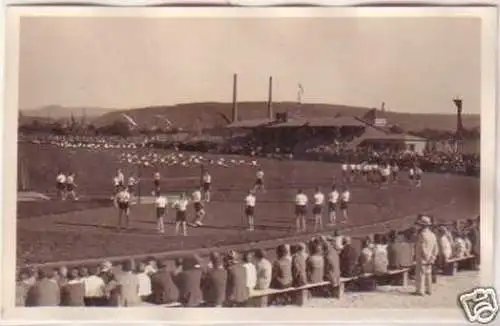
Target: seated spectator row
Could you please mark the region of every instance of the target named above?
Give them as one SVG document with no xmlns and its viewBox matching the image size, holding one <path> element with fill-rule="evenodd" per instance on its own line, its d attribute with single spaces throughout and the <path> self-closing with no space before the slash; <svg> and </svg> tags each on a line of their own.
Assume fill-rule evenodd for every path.
<svg viewBox="0 0 500 326">
<path fill-rule="evenodd" d="M 287 289 L 326 281 L 335 286 L 341 282 L 341 278 L 351 278 L 364 274 L 385 275 L 389 271 L 413 266 L 415 259 L 415 240 L 417 236 L 415 227 L 398 232 L 393 230 L 385 234 L 377 234 L 361 239 L 352 239 L 335 231 L 332 237 L 316 237 L 305 243 L 299 243 L 291 246 L 286 244 L 279 245 L 274 252 L 261 249 L 240 253 L 233 251 L 223 254 L 214 251 L 205 259 L 193 255 L 173 260 L 161 260 L 150 257 L 142 261 L 126 260 L 113 263 L 106 261 L 97 266 L 81 266 L 53 268 L 25 268 L 19 272 L 16 301 L 17 306 L 139 306 L 147 303 L 161 305 L 177 302 L 186 307 L 206 306 L 211 307 L 229 307 L 260 306 L 280 302 L 276 300 L 256 302 L 252 295 L 256 291 L 268 289 Z M 479 264 L 479 219 L 467 221 L 464 227 L 457 223 L 451 226 L 443 225 L 432 226 L 433 232 L 437 235 L 439 254 L 435 268 L 436 272 L 452 259 L 475 255 Z"/>
</svg>

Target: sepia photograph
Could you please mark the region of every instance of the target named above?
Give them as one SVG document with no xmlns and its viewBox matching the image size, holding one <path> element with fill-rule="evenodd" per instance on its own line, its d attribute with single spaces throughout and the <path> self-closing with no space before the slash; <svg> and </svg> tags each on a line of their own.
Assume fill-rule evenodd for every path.
<svg viewBox="0 0 500 326">
<path fill-rule="evenodd" d="M 494 126 L 494 79 L 487 73 L 485 51 L 492 50 L 484 42 L 495 11 L 412 10 L 357 10 L 294 9 L 218 9 L 166 10 L 164 14 L 119 9 L 18 12 L 9 16 L 7 75 L 6 146 L 14 158 L 5 171 L 5 203 L 4 226 L 5 241 L 13 240 L 5 258 L 4 279 L 13 293 L 3 303 L 18 308 L 90 308 L 97 313 L 104 308 L 153 308 L 164 311 L 179 311 L 171 308 L 260 308 L 297 308 L 348 309 L 350 318 L 357 318 L 355 311 L 383 309 L 418 309 L 432 313 L 447 309 L 460 321 L 493 321 L 498 311 L 496 293 L 485 288 L 492 285 L 494 150 Z M 489 304 L 489 310 L 475 309 L 478 304 Z M 478 287 L 483 292 L 466 295 Z"/>
</svg>

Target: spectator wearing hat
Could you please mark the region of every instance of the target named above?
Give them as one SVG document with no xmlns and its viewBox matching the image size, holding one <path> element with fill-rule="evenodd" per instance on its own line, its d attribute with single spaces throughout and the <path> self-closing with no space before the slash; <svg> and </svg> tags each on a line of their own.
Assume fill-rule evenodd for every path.
<svg viewBox="0 0 500 326">
<path fill-rule="evenodd" d="M 292 256 L 292 280 L 293 278 L 292 285 L 295 287 L 299 287 L 307 284 L 307 273 L 306 262 L 308 257 L 306 251 L 306 246 L 304 243 L 300 243 L 294 247 L 294 252 Z"/>
<path fill-rule="evenodd" d="M 84 297 L 85 295 L 85 287 L 84 283 L 80 279 L 78 269 L 73 268 L 67 276 L 67 281 L 61 288 L 61 306 L 85 306 L 86 304 Z"/>
<path fill-rule="evenodd" d="M 306 264 L 307 277 L 308 283 L 315 283 L 322 282 L 324 279 L 325 265 L 324 261 L 324 257 L 322 253 L 322 246 L 318 241 L 314 241 L 311 245 L 311 253 L 307 259 Z"/>
<path fill-rule="evenodd" d="M 175 302 L 179 301 L 179 291 L 177 286 L 174 282 L 171 273 L 167 269 L 167 264 L 161 261 L 157 263 L 158 271 L 154 273 L 151 277 L 151 282 L 152 292 L 151 301 L 156 304 L 163 304 Z"/>
<path fill-rule="evenodd" d="M 105 283 L 103 279 L 99 275 L 99 271 L 97 267 L 90 267 L 88 270 L 89 274 L 90 275 L 80 281 L 83 283 L 84 287 L 85 305 L 88 306 L 98 306 L 103 305 L 103 301 L 105 300 Z"/>
<path fill-rule="evenodd" d="M 278 289 L 284 289 L 292 286 L 292 276 L 291 259 L 287 257 L 289 257 L 289 251 L 286 245 L 279 245 L 276 250 L 277 258 L 273 263 L 271 287 Z"/>
<path fill-rule="evenodd" d="M 424 287 L 425 289 L 425 293 L 429 295 L 432 293 L 432 267 L 434 264 L 439 253 L 438 242 L 435 234 L 429 229 L 432 225 L 432 221 L 430 217 L 424 215 L 420 215 L 415 224 L 421 228 L 417 238 L 416 247 L 416 266 L 415 270 L 416 282 L 416 292 L 413 294 L 423 296 L 424 294 Z"/>
<path fill-rule="evenodd" d="M 26 306 L 58 306 L 60 303 L 60 288 L 56 281 L 54 277 L 55 274 L 53 269 L 43 269 L 39 271 L 39 280 L 32 286 L 28 292 L 26 303 Z"/>
<path fill-rule="evenodd" d="M 389 243 L 387 248 L 388 256 L 388 268 L 394 270 L 410 267 L 413 265 L 413 251 L 412 246 L 409 242 L 402 239 L 404 235 L 398 235 L 393 229 L 389 234 Z"/>
<path fill-rule="evenodd" d="M 221 307 L 226 299 L 226 290 L 228 274 L 224 268 L 222 259 L 219 253 L 213 251 L 210 255 L 210 260 L 211 266 L 203 276 L 202 283 L 203 297 L 206 305 L 210 307 Z"/>
<path fill-rule="evenodd" d="M 186 307 L 197 307 L 202 303 L 203 299 L 203 295 L 201 289 L 201 283 L 202 275 L 201 262 L 198 256 L 195 255 L 183 260 L 183 268 L 182 272 L 178 274 L 179 290 L 179 300 L 181 304 Z"/>
<path fill-rule="evenodd" d="M 226 294 L 227 304 L 231 307 L 241 307 L 245 305 L 249 298 L 249 292 L 247 282 L 246 270 L 243 266 L 239 261 L 238 253 L 231 251 L 226 258 L 226 268 L 228 272 L 228 277 L 226 290 Z"/>
<path fill-rule="evenodd" d="M 140 303 L 139 294 L 139 281 L 136 275 L 132 272 L 133 268 L 133 264 L 131 260 L 128 260 L 123 263 L 122 268 L 123 272 L 116 274 L 116 279 L 121 289 L 120 302 L 120 306 L 126 307 L 135 306 Z"/>
</svg>

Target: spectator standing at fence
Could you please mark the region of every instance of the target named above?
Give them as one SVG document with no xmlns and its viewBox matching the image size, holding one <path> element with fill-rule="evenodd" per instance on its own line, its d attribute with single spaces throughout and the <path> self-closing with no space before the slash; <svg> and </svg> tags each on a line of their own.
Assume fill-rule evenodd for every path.
<svg viewBox="0 0 500 326">
<path fill-rule="evenodd" d="M 373 244 L 370 237 L 367 236 L 362 242 L 362 247 L 359 258 L 359 264 L 361 271 L 361 273 L 373 273 Z"/>
<path fill-rule="evenodd" d="M 183 230 L 182 231 L 183 236 L 187 236 L 187 207 L 189 203 L 189 202 L 184 193 L 182 193 L 180 197 L 177 201 L 174 202 L 173 206 L 176 210 L 176 214 L 175 233 L 177 236 L 179 233 L 179 229 Z"/>
<path fill-rule="evenodd" d="M 454 256 L 457 258 L 462 258 L 466 256 L 466 244 L 463 236 L 461 232 L 455 231 L 454 234 Z"/>
<path fill-rule="evenodd" d="M 203 220 L 206 214 L 203 203 L 202 202 L 202 190 L 203 189 L 199 188 L 193 192 L 192 197 L 193 204 L 195 213 L 195 220 L 193 223 L 194 226 L 202 226 L 203 224 Z"/>
<path fill-rule="evenodd" d="M 85 289 L 85 284 L 81 281 L 79 277 L 78 270 L 75 268 L 70 271 L 68 276 L 68 280 L 61 288 L 61 306 L 86 306 L 85 298 L 84 298 L 86 290 Z"/>
<path fill-rule="evenodd" d="M 61 266 L 58 270 L 58 283 L 60 287 L 64 285 L 68 280 L 68 268 L 65 266 Z"/>
<path fill-rule="evenodd" d="M 272 278 L 272 265 L 270 261 L 266 257 L 264 250 L 260 249 L 255 251 L 256 264 L 257 274 L 257 278 L 256 289 L 266 289 L 270 287 Z"/>
<path fill-rule="evenodd" d="M 250 231 L 254 231 L 254 222 L 255 214 L 256 198 L 254 194 L 253 190 L 250 190 L 248 194 L 245 198 L 245 213 L 247 221 L 248 229 Z"/>
<path fill-rule="evenodd" d="M 132 263 L 129 259 L 123 263 L 122 268 L 124 270 L 116 275 L 116 279 L 121 288 L 120 302 L 120 306 L 127 307 L 135 306 L 140 303 L 139 292 L 139 280 L 137 276 L 133 272 L 133 268 Z"/>
<path fill-rule="evenodd" d="M 204 200 L 206 203 L 210 202 L 211 196 L 211 192 L 212 178 L 211 174 L 207 171 L 206 170 L 203 174 L 202 179 L 203 184 Z"/>
<path fill-rule="evenodd" d="M 308 256 L 306 252 L 306 246 L 304 243 L 300 243 L 293 247 L 294 252 L 292 256 L 292 285 L 295 287 L 299 287 L 307 284 L 307 264 L 306 264 Z"/>
<path fill-rule="evenodd" d="M 244 307 L 248 299 L 250 294 L 248 289 L 247 282 L 246 270 L 240 262 L 237 252 L 231 251 L 226 257 L 226 267 L 228 274 L 227 284 L 226 291 L 226 297 L 228 306 L 233 307 Z"/>
<path fill-rule="evenodd" d="M 288 257 L 290 253 L 289 252 L 286 245 L 279 245 L 276 250 L 276 255 L 277 257 L 273 264 L 272 271 L 272 276 L 271 287 L 273 288 L 282 289 L 290 287 L 292 284 L 292 272 L 291 261 Z"/>
<path fill-rule="evenodd" d="M 454 252 L 453 251 L 453 243 L 454 242 L 450 241 L 450 237 L 448 236 L 446 227 L 443 225 L 438 228 L 437 235 L 438 246 L 439 250 L 438 257 L 437 262 L 438 260 L 438 266 L 443 267 L 446 262 L 450 259 L 452 258 Z"/>
<path fill-rule="evenodd" d="M 63 172 L 59 172 L 56 177 L 56 185 L 57 195 L 59 200 L 65 200 L 66 198 L 66 176 Z"/>
<path fill-rule="evenodd" d="M 203 295 L 201 289 L 201 282 L 202 276 L 201 261 L 198 256 L 194 255 L 183 260 L 183 268 L 182 272 L 178 275 L 179 289 L 179 300 L 182 305 L 186 307 L 196 307 L 201 304 L 203 299 Z"/>
<path fill-rule="evenodd" d="M 156 304 L 165 304 L 173 302 L 177 302 L 179 299 L 179 291 L 177 285 L 174 283 L 172 275 L 167 268 L 167 264 L 162 261 L 158 261 L 158 271 L 151 275 L 151 288 L 152 290 L 151 301 Z"/>
<path fill-rule="evenodd" d="M 161 192 L 156 192 L 155 204 L 156 208 L 156 209 L 157 231 L 161 234 L 165 233 L 164 226 L 164 219 L 166 215 L 168 202 L 167 198 L 159 193 Z"/>
<path fill-rule="evenodd" d="M 103 303 L 105 296 L 105 283 L 103 279 L 97 275 L 100 273 L 97 267 L 93 267 L 89 268 L 89 275 L 81 280 L 84 285 L 85 293 L 85 306 L 99 306 L 103 305 Z"/>
<path fill-rule="evenodd" d="M 37 307 L 57 306 L 60 305 L 60 294 L 61 294 L 59 286 L 54 278 L 54 269 L 43 269 L 39 271 L 39 280 L 32 286 L 28 292 L 26 303 L 26 306 Z"/>
<path fill-rule="evenodd" d="M 469 238 L 471 242 L 471 254 L 474 255 L 473 267 L 474 269 L 478 269 L 480 262 L 480 236 L 479 223 L 479 219 L 478 217 L 475 221 L 471 219 L 467 221 L 466 231 Z"/>
<path fill-rule="evenodd" d="M 26 300 L 28 292 L 32 285 L 29 281 L 29 271 L 24 269 L 19 272 L 18 277 L 19 278 L 16 283 L 16 306 L 20 307 L 26 305 Z"/>
<path fill-rule="evenodd" d="M 118 209 L 118 227 L 120 230 L 123 228 L 123 224 L 125 224 L 125 228 L 129 228 L 130 203 L 131 198 L 130 194 L 126 188 L 127 187 L 121 187 L 119 192 L 116 194 L 115 199 L 115 204 Z M 125 223 L 123 223 L 123 219 L 125 219 Z"/>
<path fill-rule="evenodd" d="M 340 284 L 340 261 L 338 252 L 331 245 L 325 238 L 322 238 L 322 245 L 324 257 L 325 271 L 324 279 L 332 284 L 333 288 Z"/>
<path fill-rule="evenodd" d="M 112 272 L 112 268 L 113 266 L 111 262 L 109 261 L 105 261 L 100 264 L 100 268 L 99 277 L 103 280 L 105 284 L 109 283 L 109 282 L 114 276 Z"/>
<path fill-rule="evenodd" d="M 333 244 L 335 249 L 340 252 L 343 248 L 343 237 L 340 233 L 338 229 L 335 229 L 333 233 Z"/>
<path fill-rule="evenodd" d="M 416 290 L 415 295 L 423 296 L 424 292 L 429 295 L 432 293 L 432 267 L 436 259 L 439 252 L 436 235 L 429 229 L 432 225 L 432 221 L 430 217 L 424 215 L 420 215 L 415 224 L 421 228 L 417 238 L 416 247 L 416 266 L 415 270 L 416 282 Z"/>
<path fill-rule="evenodd" d="M 347 187 L 344 187 L 342 192 L 340 196 L 340 209 L 342 213 L 343 217 L 343 221 L 342 222 L 346 223 L 348 219 L 348 207 L 351 197 L 350 191 L 349 191 Z"/>
<path fill-rule="evenodd" d="M 152 257 L 148 257 L 145 259 L 146 265 L 146 273 L 150 276 L 157 272 L 158 270 L 158 262 L 156 258 Z"/>
<path fill-rule="evenodd" d="M 137 276 L 139 284 L 139 287 L 138 294 L 140 298 L 143 302 L 149 301 L 150 297 L 152 293 L 152 289 L 150 276 L 146 273 L 146 265 L 143 261 L 138 264 L 137 271 Z"/>
<path fill-rule="evenodd" d="M 317 187 L 313 196 L 314 204 L 313 209 L 314 223 L 315 221 L 314 227 L 315 232 L 323 227 L 323 209 L 325 198 L 324 194 L 322 193 L 320 188 L 318 187 Z"/>
<path fill-rule="evenodd" d="M 352 277 L 358 275 L 358 269 L 359 253 L 356 249 L 351 242 L 351 238 L 347 236 L 344 236 L 343 241 L 343 248 L 340 254 L 340 263 L 341 273 L 342 277 Z"/>
<path fill-rule="evenodd" d="M 257 275 L 256 266 L 253 264 L 252 259 L 253 261 L 253 256 L 251 251 L 248 251 L 243 254 L 243 267 L 245 268 L 246 272 L 247 281 L 247 285 L 249 289 L 249 293 L 255 289 L 257 280 Z"/>
<path fill-rule="evenodd" d="M 331 191 L 328 196 L 328 209 L 329 215 L 330 225 L 334 225 L 336 221 L 337 204 L 338 204 L 339 199 L 340 195 L 338 191 L 337 190 L 335 185 L 333 185 Z"/>
<path fill-rule="evenodd" d="M 226 293 L 227 279 L 228 277 L 227 272 L 223 265 L 223 261 L 219 253 L 213 251 L 210 255 L 210 259 L 211 267 L 207 270 L 202 279 L 202 288 L 204 301 L 206 306 L 211 307 L 222 307 L 226 299 Z"/>
<path fill-rule="evenodd" d="M 413 265 L 413 251 L 412 246 L 409 242 L 402 239 L 403 235 L 398 235 L 396 231 L 391 230 L 389 234 L 389 243 L 387 248 L 388 256 L 388 268 L 394 270 L 410 267 Z"/>
<path fill-rule="evenodd" d="M 302 231 L 306 232 L 306 221 L 307 209 L 308 199 L 307 195 L 305 195 L 301 189 L 299 189 L 295 197 L 295 204 L 296 226 L 296 231 L 298 232 Z"/>
<path fill-rule="evenodd" d="M 308 283 L 316 283 L 320 282 L 324 280 L 325 265 L 324 261 L 324 257 L 322 253 L 322 248 L 321 244 L 317 241 L 313 241 L 311 244 L 311 253 L 307 259 L 306 263 L 306 267 Z"/>
<path fill-rule="evenodd" d="M 375 275 L 385 275 L 388 270 L 388 256 L 386 240 L 384 236 L 380 234 L 375 234 L 374 238 L 373 257 L 373 271 Z"/>
</svg>

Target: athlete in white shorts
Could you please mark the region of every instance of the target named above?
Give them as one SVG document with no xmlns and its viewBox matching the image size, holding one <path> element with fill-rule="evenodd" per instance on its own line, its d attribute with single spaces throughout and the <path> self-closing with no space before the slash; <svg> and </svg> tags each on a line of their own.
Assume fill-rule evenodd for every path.
<svg viewBox="0 0 500 326">
<path fill-rule="evenodd" d="M 187 207 L 189 203 L 189 202 L 184 193 L 182 193 L 180 199 L 175 202 L 174 202 L 173 206 L 176 210 L 176 214 L 175 233 L 177 235 L 179 234 L 179 230 L 181 227 L 183 236 L 187 236 Z"/>
<path fill-rule="evenodd" d="M 345 187 L 340 196 L 340 210 L 342 211 L 343 217 L 343 221 L 344 223 L 347 222 L 348 218 L 348 204 L 350 200 L 350 193 L 348 189 L 346 188 Z"/>
<path fill-rule="evenodd" d="M 315 224 L 314 226 L 315 232 L 323 227 L 322 215 L 322 212 L 324 204 L 325 197 L 323 193 L 321 191 L 319 187 L 318 188 L 317 187 L 313 196 L 314 204 L 313 209 L 313 213 Z"/>
<path fill-rule="evenodd" d="M 164 218 L 166 217 L 167 213 L 167 209 L 168 201 L 166 197 L 162 196 L 160 192 L 157 192 L 156 195 L 155 204 L 156 208 L 157 228 L 158 232 L 162 234 L 164 233 Z"/>
<path fill-rule="evenodd" d="M 203 178 L 203 185 L 204 199 L 206 203 L 210 202 L 212 178 L 208 171 L 206 171 L 203 175 L 202 180 Z"/>
<path fill-rule="evenodd" d="M 296 225 L 296 231 L 298 232 L 302 231 L 306 232 L 306 221 L 307 207 L 308 199 L 301 189 L 299 189 L 297 194 L 295 197 L 295 203 Z"/>
<path fill-rule="evenodd" d="M 339 198 L 339 193 L 336 189 L 336 185 L 333 185 L 331 191 L 328 196 L 329 214 L 330 221 L 330 225 L 331 225 L 335 224 L 336 218 L 337 205 Z"/>
<path fill-rule="evenodd" d="M 256 198 L 253 192 L 254 191 L 249 191 L 248 195 L 245 198 L 245 215 L 247 219 L 248 229 L 250 231 L 254 231 L 254 225 Z"/>
<path fill-rule="evenodd" d="M 65 200 L 66 198 L 66 176 L 64 173 L 60 172 L 59 172 L 56 177 L 56 188 L 59 200 Z"/>
<path fill-rule="evenodd" d="M 202 222 L 206 214 L 204 208 L 202 201 L 202 189 L 200 188 L 194 191 L 192 195 L 192 199 L 194 207 L 195 213 L 195 220 L 193 224 L 195 226 L 202 226 L 203 224 Z"/>
<path fill-rule="evenodd" d="M 129 192 L 128 191 L 125 187 L 121 187 L 119 192 L 116 194 L 115 199 L 115 204 L 118 209 L 118 228 L 122 230 L 123 220 L 124 215 L 125 217 L 125 228 L 129 227 L 130 202 L 131 197 Z"/>
</svg>

